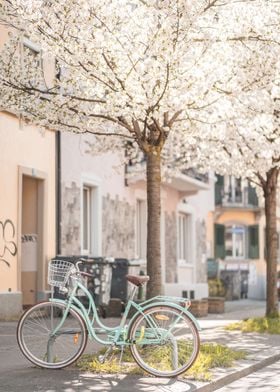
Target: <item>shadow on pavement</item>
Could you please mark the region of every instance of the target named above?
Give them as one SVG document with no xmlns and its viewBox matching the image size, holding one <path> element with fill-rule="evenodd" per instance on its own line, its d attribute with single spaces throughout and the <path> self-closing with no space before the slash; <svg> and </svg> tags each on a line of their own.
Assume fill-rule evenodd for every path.
<svg viewBox="0 0 280 392">
<path fill-rule="evenodd" d="M 31 367 L 1 374 L 0 391 L 27 392 L 87 392 L 91 391 L 114 392 L 130 392 L 134 391 L 145 392 L 155 391 L 162 392 L 191 392 L 197 389 L 195 385 L 188 381 L 173 379 L 164 379 L 126 375 L 93 375 L 89 373 L 81 373 L 78 371 L 69 369 L 63 370 L 46 370 Z"/>
</svg>

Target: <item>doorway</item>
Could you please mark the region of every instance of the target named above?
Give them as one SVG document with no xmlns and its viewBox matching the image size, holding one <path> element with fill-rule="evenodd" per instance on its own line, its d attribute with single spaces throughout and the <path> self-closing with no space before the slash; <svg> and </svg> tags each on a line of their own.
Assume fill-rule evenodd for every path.
<svg viewBox="0 0 280 392">
<path fill-rule="evenodd" d="M 21 208 L 21 286 L 23 307 L 26 308 L 35 304 L 38 300 L 38 293 L 41 289 L 41 281 L 40 277 L 42 270 L 43 257 L 42 252 L 43 230 L 43 223 L 44 201 L 43 194 L 44 184 L 44 180 L 34 177 L 26 175 L 22 175 Z"/>
</svg>

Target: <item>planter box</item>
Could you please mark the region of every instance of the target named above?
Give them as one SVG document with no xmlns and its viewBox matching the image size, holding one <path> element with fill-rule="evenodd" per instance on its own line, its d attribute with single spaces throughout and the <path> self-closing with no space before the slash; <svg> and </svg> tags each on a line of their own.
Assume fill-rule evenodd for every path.
<svg viewBox="0 0 280 392">
<path fill-rule="evenodd" d="M 223 297 L 209 297 L 208 300 L 208 313 L 214 313 L 218 314 L 226 312 L 225 311 L 225 298 Z"/>
<path fill-rule="evenodd" d="M 196 317 L 204 317 L 208 315 L 208 300 L 206 299 L 202 299 L 200 300 L 193 300 L 191 301 L 191 305 L 189 309 L 192 314 Z"/>
</svg>

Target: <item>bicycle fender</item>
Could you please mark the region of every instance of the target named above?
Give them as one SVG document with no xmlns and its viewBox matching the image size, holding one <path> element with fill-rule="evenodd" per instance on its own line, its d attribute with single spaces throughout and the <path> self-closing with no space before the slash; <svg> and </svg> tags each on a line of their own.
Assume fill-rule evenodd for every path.
<svg viewBox="0 0 280 392">
<path fill-rule="evenodd" d="M 65 300 L 54 298 L 53 299 L 49 298 L 49 301 L 55 303 L 59 303 L 67 306 L 67 303 L 65 303 Z M 70 305 L 70 309 L 73 309 L 75 311 L 84 319 L 82 311 L 76 306 L 72 304 Z"/>
<path fill-rule="evenodd" d="M 170 304 L 170 305 L 165 302 L 154 302 L 153 304 L 149 304 L 145 306 L 141 309 L 143 311 L 152 307 L 157 306 L 168 306 L 168 305 L 177 309 L 181 311 L 185 314 L 191 319 L 198 330 L 200 331 L 202 330 L 198 322 L 191 312 L 179 305 L 175 303 Z M 141 311 L 140 311 L 136 313 L 136 315 L 130 320 L 132 321 Z"/>
</svg>

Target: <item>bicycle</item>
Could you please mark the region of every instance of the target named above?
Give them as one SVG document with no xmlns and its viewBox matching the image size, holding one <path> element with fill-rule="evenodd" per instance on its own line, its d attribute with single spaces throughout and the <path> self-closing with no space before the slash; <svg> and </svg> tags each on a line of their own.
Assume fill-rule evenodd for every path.
<svg viewBox="0 0 280 392">
<path fill-rule="evenodd" d="M 137 276 L 127 275 L 127 280 L 132 283 L 133 287 L 119 325 L 115 327 L 108 327 L 101 322 L 94 302 L 83 281 L 84 277 L 93 277 L 88 273 L 79 270 L 80 261 L 75 265 L 67 261 L 53 260 L 49 263 L 48 274 L 48 283 L 53 287 L 57 287 L 68 296 L 64 299 L 57 299 L 52 297 L 47 301 L 35 305 L 26 311 L 19 320 L 17 331 L 17 338 L 20 349 L 26 358 L 34 364 L 42 368 L 57 369 L 65 367 L 75 362 L 82 354 L 86 346 L 88 337 L 108 347 L 104 355 L 98 357 L 101 363 L 106 360 L 114 348 L 118 347 L 122 349 L 129 347 L 133 358 L 138 365 L 147 372 L 157 377 L 174 377 L 184 372 L 192 366 L 198 355 L 200 343 L 199 334 L 199 326 L 195 318 L 188 310 L 191 302 L 185 298 L 162 296 L 157 296 L 138 304 L 133 299 L 137 289 L 149 281 L 149 276 Z M 89 299 L 86 307 L 76 296 L 79 289 Z M 127 318 L 133 307 L 135 312 L 131 319 Z M 101 333 L 105 338 L 98 337 Z"/>
</svg>

